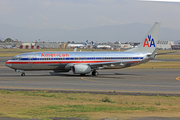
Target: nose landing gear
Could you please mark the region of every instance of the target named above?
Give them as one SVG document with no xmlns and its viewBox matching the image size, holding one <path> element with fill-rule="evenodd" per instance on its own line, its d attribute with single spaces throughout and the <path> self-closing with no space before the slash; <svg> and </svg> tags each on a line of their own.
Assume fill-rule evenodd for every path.
<svg viewBox="0 0 180 120">
<path fill-rule="evenodd" d="M 22 71 L 21 76 L 25 76 L 25 73 L 23 72 Z"/>
<path fill-rule="evenodd" d="M 21 74 L 21 76 L 25 76 L 25 72 L 22 71 L 24 70 L 21 70 L 15 69 L 15 72 L 21 72 L 20 76 Z"/>
</svg>

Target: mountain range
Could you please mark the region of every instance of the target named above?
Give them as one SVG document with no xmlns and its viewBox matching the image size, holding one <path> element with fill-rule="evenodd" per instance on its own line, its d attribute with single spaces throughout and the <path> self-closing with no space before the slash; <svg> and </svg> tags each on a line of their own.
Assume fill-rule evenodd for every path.
<svg viewBox="0 0 180 120">
<path fill-rule="evenodd" d="M 137 23 L 132 23 L 128 24 L 110 26 L 106 26 L 90 28 L 81 29 L 75 30 L 55 29 L 45 29 L 41 30 L 26 28 L 10 26 L 11 25 L 0 24 L 0 39 L 3 40 L 7 38 L 18 39 L 19 41 L 26 42 L 34 42 L 39 39 L 42 41 L 51 42 L 65 42 L 70 41 L 81 42 L 85 42 L 86 40 L 98 42 L 113 42 L 117 41 L 124 42 L 138 42 L 142 41 L 152 26 L 152 25 Z M 180 40 L 180 30 L 178 30 L 167 28 L 162 28 L 161 26 L 159 36 L 159 40 L 166 41 L 175 41 Z"/>
</svg>

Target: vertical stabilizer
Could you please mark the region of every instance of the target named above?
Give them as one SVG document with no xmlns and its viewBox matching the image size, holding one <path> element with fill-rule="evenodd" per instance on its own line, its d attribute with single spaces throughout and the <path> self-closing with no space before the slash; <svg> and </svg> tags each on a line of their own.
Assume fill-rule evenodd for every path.
<svg viewBox="0 0 180 120">
<path fill-rule="evenodd" d="M 138 45 L 138 47 L 125 51 L 126 52 L 140 52 L 149 53 L 153 53 L 156 49 L 158 38 L 160 26 L 161 23 L 159 22 L 155 22 L 155 23 L 151 29 L 145 37 L 143 41 Z"/>
</svg>

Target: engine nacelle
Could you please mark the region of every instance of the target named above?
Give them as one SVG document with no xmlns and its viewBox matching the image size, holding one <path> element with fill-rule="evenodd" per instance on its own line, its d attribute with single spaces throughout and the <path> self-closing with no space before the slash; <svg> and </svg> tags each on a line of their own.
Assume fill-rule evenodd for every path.
<svg viewBox="0 0 180 120">
<path fill-rule="evenodd" d="M 72 68 L 73 73 L 76 74 L 86 74 L 91 72 L 91 67 L 88 65 L 74 65 Z"/>
</svg>

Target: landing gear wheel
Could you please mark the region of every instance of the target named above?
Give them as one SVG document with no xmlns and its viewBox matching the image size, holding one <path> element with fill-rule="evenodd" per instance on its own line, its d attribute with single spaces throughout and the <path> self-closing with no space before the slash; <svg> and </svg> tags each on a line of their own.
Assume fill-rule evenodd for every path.
<svg viewBox="0 0 180 120">
<path fill-rule="evenodd" d="M 25 75 L 24 71 L 22 74 L 21 72 L 21 76 L 25 76 Z"/>
<path fill-rule="evenodd" d="M 98 76 L 100 74 L 95 70 L 92 72 L 92 76 Z"/>
</svg>

